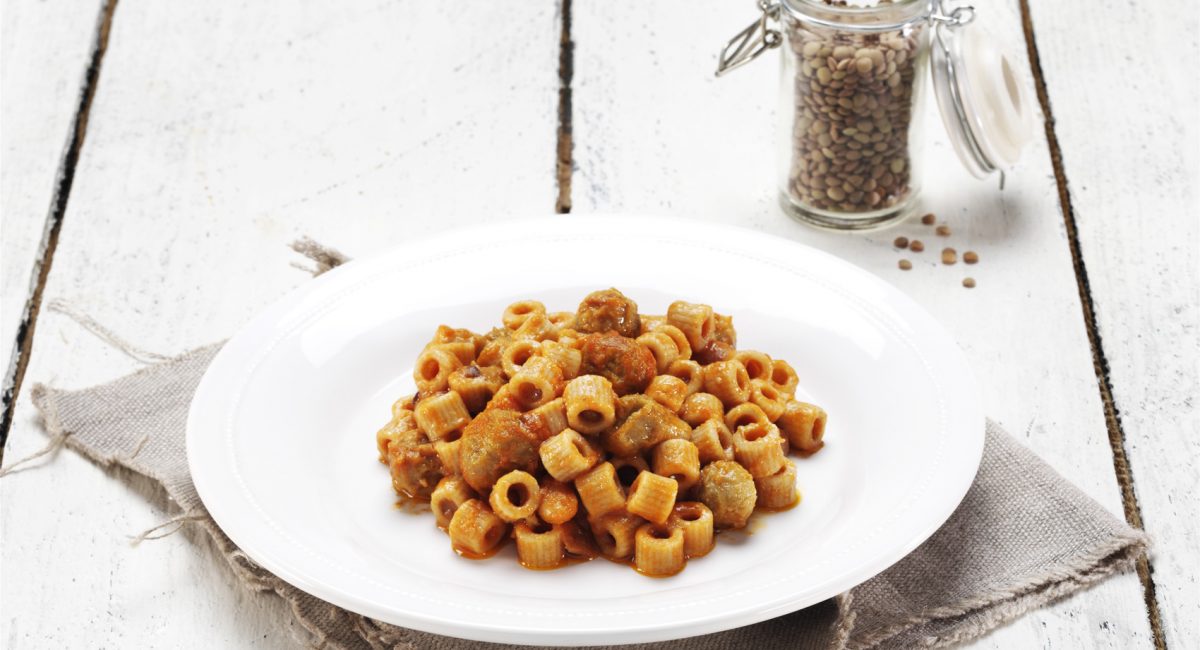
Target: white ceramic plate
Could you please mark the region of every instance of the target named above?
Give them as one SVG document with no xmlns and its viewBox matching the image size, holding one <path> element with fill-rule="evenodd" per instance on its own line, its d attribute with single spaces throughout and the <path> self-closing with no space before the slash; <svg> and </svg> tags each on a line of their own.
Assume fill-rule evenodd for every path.
<svg viewBox="0 0 1200 650">
<path fill-rule="evenodd" d="M 345 265 L 296 290 L 258 316 L 223 348 L 199 385 L 188 421 L 188 453 L 195 485 L 216 522 L 251 558 L 298 588 L 342 607 L 394 624 L 457 637 L 500 642 L 575 645 L 656 641 L 725 630 L 782 615 L 836 595 L 882 571 L 919 545 L 949 517 L 973 480 L 982 453 L 984 425 L 971 372 L 945 330 L 906 296 L 871 274 L 820 251 L 747 230 L 652 218 L 558 217 L 446 233 Z M 511 545 L 492 560 L 472 561 L 457 557 L 430 515 L 397 510 L 387 469 L 376 460 L 375 431 L 388 420 L 391 400 L 410 391 L 413 360 L 439 323 L 486 332 L 512 300 L 536 298 L 553 310 L 572 310 L 586 292 L 616 286 L 640 303 L 642 313 L 662 313 L 675 298 L 707 303 L 734 316 L 740 347 L 762 350 L 793 363 L 801 378 L 801 393 L 830 412 L 826 448 L 810 459 L 796 459 L 803 503 L 788 512 L 757 516 L 750 534 L 723 534 L 713 552 L 670 579 L 651 579 L 604 559 L 545 573 L 520 568 Z"/>
</svg>

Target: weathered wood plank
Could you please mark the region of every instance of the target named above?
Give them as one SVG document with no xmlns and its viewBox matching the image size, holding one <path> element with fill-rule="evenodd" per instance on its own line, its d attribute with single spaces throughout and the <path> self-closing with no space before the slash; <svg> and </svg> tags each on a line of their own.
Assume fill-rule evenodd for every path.
<svg viewBox="0 0 1200 650">
<path fill-rule="evenodd" d="M 424 232 L 516 215 L 547 214 L 555 207 L 557 4 L 358 2 L 298 6 L 239 2 L 173 3 L 121 0 L 46 295 L 69 304 L 147 349 L 171 354 L 228 336 L 263 305 L 309 277 L 289 264 L 298 259 L 285 245 L 302 233 L 359 255 Z M 273 599 L 252 598 L 183 534 L 129 548 L 125 538 L 170 515 L 143 482 L 120 480 L 65 451 L 34 470 L 7 476 L 0 484 L 0 593 L 4 646 L 145 647 L 170 643 L 190 647 L 294 647 L 285 610 Z M 14 461 L 45 444 L 27 395 L 34 381 L 81 387 L 128 372 L 137 365 L 56 312 L 42 313 L 6 456 Z"/>
<path fill-rule="evenodd" d="M 1167 645 L 1179 648 L 1200 647 L 1200 631 L 1195 623 L 1200 612 L 1200 524 L 1196 519 L 1197 461 L 1200 456 L 1200 434 L 1195 401 L 1200 389 L 1200 280 L 1197 275 L 1200 202 L 1200 133 L 1195 122 L 1200 99 L 1200 77 L 1193 67 L 1200 54 L 1196 32 L 1200 11 L 1193 2 L 1170 3 L 1150 11 L 1134 5 L 1070 1 L 1030 4 L 1043 73 L 1047 86 L 1096 321 L 1144 524 L 1155 540 L 1152 577 Z"/>
<path fill-rule="evenodd" d="M 573 180 L 575 212 L 631 210 L 669 213 L 747 226 L 815 245 L 872 270 L 909 293 L 945 323 L 973 361 L 989 413 L 1071 480 L 1119 516 L 1121 505 L 1046 142 L 1041 133 L 1003 190 L 970 179 L 959 166 L 931 106 L 924 206 L 948 222 L 954 233 L 945 240 L 917 222 L 864 236 L 819 232 L 789 221 L 775 205 L 775 121 L 778 63 L 773 55 L 718 81 L 712 77 L 717 50 L 754 16 L 752 3 L 654 2 L 633 8 L 586 3 L 575 6 L 574 145 L 577 171 Z M 1057 606 L 1029 615 L 980 642 L 982 647 L 1023 647 L 1067 644 L 1076 647 L 1125 647 L 1151 639 L 1137 577 L 1127 574 Z M 1023 64 L 1025 50 L 1017 2 L 979 4 L 979 15 Z M 937 260 L 942 246 L 978 251 L 982 261 L 977 266 L 943 266 Z M 891 242 L 898 235 L 924 240 L 924 253 L 897 252 Z M 979 280 L 974 291 L 960 286 L 964 275 Z M 914 261 L 911 272 L 897 269 L 901 257 Z"/>
<path fill-rule="evenodd" d="M 0 153 L 0 351 L 0 370 L 8 381 L 15 354 L 14 345 L 30 291 L 37 276 L 35 265 L 41 256 L 49 214 L 52 209 L 58 185 L 58 174 L 72 134 L 72 126 L 92 51 L 98 15 L 103 4 L 100 0 L 59 0 L 52 2 L 17 1 L 5 3 L 0 29 L 0 120 L 3 126 L 3 144 Z"/>
</svg>

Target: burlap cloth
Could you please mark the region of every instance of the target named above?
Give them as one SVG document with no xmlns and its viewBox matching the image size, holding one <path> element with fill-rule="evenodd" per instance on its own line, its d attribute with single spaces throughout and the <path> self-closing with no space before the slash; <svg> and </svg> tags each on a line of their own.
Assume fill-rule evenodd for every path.
<svg viewBox="0 0 1200 650">
<path fill-rule="evenodd" d="M 969 641 L 1031 610 L 1067 596 L 1131 566 L 1146 549 L 1146 535 L 1119 521 L 989 420 L 983 458 L 976 480 L 956 512 L 926 543 L 886 571 L 833 600 L 756 625 L 675 642 L 622 647 L 700 650 L 732 648 L 882 648 L 941 647 Z M 191 396 L 220 345 L 211 345 L 168 360 L 144 353 L 130 355 L 153 363 L 138 372 L 101 386 L 68 392 L 37 385 L 31 393 L 55 449 L 61 443 L 104 466 L 120 465 L 160 483 L 181 512 L 166 525 L 197 525 L 205 531 L 242 583 L 266 597 L 272 592 L 285 599 L 315 648 L 491 648 L 512 647 L 465 641 L 396 627 L 346 611 L 300 591 L 257 565 L 229 540 L 208 514 L 191 481 L 185 449 L 185 427 Z M 316 262 L 318 273 L 346 259 L 338 253 L 326 260 L 302 251 Z M 120 346 L 119 339 L 93 322 L 73 316 L 98 335 Z M 323 252 L 314 242 L 300 242 Z"/>
</svg>

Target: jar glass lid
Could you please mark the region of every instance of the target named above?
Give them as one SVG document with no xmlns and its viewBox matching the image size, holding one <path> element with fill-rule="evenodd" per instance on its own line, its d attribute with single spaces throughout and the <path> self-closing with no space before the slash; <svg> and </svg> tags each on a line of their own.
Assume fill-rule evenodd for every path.
<svg viewBox="0 0 1200 650">
<path fill-rule="evenodd" d="M 1018 75 L 1011 59 L 999 49 L 985 29 L 972 21 L 973 11 L 968 8 L 958 8 L 948 15 L 936 16 L 932 37 L 931 58 L 934 91 L 945 126 L 958 156 L 970 173 L 979 178 L 1010 168 L 1016 163 L 1024 146 L 1031 140 L 1035 121 L 1026 85 Z"/>
</svg>

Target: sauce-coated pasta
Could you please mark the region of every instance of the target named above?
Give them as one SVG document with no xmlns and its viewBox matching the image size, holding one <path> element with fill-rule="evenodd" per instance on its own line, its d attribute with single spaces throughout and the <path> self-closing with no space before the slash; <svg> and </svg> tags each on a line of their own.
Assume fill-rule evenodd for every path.
<svg viewBox="0 0 1200 650">
<path fill-rule="evenodd" d="M 760 351 L 739 349 L 732 319 L 707 305 L 677 301 L 661 316 L 639 315 L 637 303 L 611 288 L 586 295 L 576 311 L 547 313 L 545 304 L 530 299 L 513 303 L 500 315 L 502 325 L 483 335 L 442 325 L 416 358 L 413 376 L 418 392 L 395 401 L 391 419 L 375 436 L 379 460 L 390 468 L 393 488 L 403 499 L 430 500 L 436 524 L 448 533 L 452 548 L 468 558 L 490 557 L 508 538 L 513 538 L 521 564 L 538 571 L 600 556 L 631 565 L 646 576 L 671 576 L 713 549 L 719 530 L 744 527 L 754 510 L 784 510 L 799 502 L 796 463 L 786 455 L 808 457 L 823 448 L 827 412 L 795 397 L 799 377 L 791 364 Z"/>
</svg>

